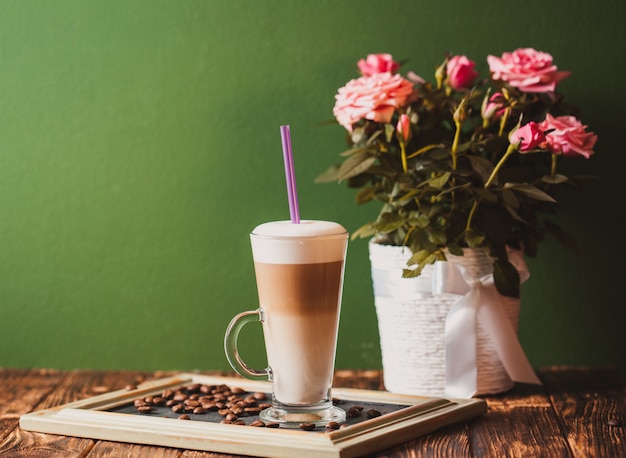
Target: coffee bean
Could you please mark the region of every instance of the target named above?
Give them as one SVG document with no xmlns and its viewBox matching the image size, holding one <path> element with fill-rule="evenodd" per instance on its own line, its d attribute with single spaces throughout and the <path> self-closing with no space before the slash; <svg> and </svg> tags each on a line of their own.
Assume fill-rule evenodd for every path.
<svg viewBox="0 0 626 458">
<path fill-rule="evenodd" d="M 250 415 L 257 415 L 264 409 L 262 409 L 259 407 L 246 407 L 245 409 L 244 407 L 244 412 L 248 413 Z"/>
<path fill-rule="evenodd" d="M 185 388 L 188 392 L 192 392 L 199 391 L 201 385 L 199 384 L 191 384 L 185 387 Z"/>
<path fill-rule="evenodd" d="M 265 424 L 266 429 L 267 428 L 279 428 L 279 423 L 273 422 L 269 422 Z"/>
<path fill-rule="evenodd" d="M 315 428 L 315 424 L 313 423 L 300 423 L 299 425 L 300 429 L 304 430 L 305 431 L 313 431 Z"/>
<path fill-rule="evenodd" d="M 178 416 L 179 421 L 180 420 L 189 420 L 191 419 L 189 415 L 185 414 Z"/>
<path fill-rule="evenodd" d="M 144 405 L 137 407 L 137 411 L 141 413 L 150 413 L 152 410 L 151 406 L 147 405 Z"/>
<path fill-rule="evenodd" d="M 133 384 L 130 384 L 125 386 L 125 390 L 128 391 L 136 390 L 137 388 L 137 386 Z"/>
<path fill-rule="evenodd" d="M 262 410 L 272 407 L 272 405 L 268 403 L 261 403 L 263 404 L 259 404 L 258 407 L 262 409 Z"/>
<path fill-rule="evenodd" d="M 156 406 L 162 406 L 166 404 L 166 399 L 162 397 L 154 397 L 152 401 L 152 404 Z"/>
<path fill-rule="evenodd" d="M 205 385 L 204 384 L 200 387 L 199 391 L 204 394 L 209 394 L 213 388 L 211 387 L 213 386 Z"/>
<path fill-rule="evenodd" d="M 182 393 L 176 393 L 173 398 L 175 400 L 180 402 L 184 401 L 190 397 L 186 394 Z"/>
<path fill-rule="evenodd" d="M 174 394 L 174 391 L 170 389 L 166 390 L 161 393 L 161 397 L 165 399 L 169 399 L 173 398 Z"/>
<path fill-rule="evenodd" d="M 185 406 L 184 405 L 179 403 L 172 406 L 171 410 L 175 413 L 177 413 L 181 412 L 185 410 Z"/>
<path fill-rule="evenodd" d="M 241 394 L 245 392 L 242 388 L 236 387 L 235 387 L 230 390 L 230 391 L 235 394 Z"/>
<path fill-rule="evenodd" d="M 228 409 L 219 409 L 218 412 L 218 414 L 225 417 L 226 415 L 233 413 Z"/>
<path fill-rule="evenodd" d="M 188 399 L 184 401 L 184 404 L 188 406 L 197 407 L 200 405 L 200 402 L 196 400 Z"/>
<path fill-rule="evenodd" d="M 368 418 L 374 418 L 378 417 L 382 415 L 380 411 L 373 409 L 371 409 L 366 412 L 367 419 Z"/>
<path fill-rule="evenodd" d="M 195 407 L 193 411 L 194 414 L 203 414 L 207 413 L 207 410 L 205 408 L 201 407 Z"/>
<path fill-rule="evenodd" d="M 332 401 L 333 405 L 339 405 L 343 404 L 344 401 L 340 399 L 334 398 L 332 398 Z"/>
<path fill-rule="evenodd" d="M 233 422 L 237 420 L 238 420 L 238 416 L 233 413 L 230 413 L 225 416 L 225 418 L 226 420 L 233 421 Z"/>
<path fill-rule="evenodd" d="M 256 420 L 251 423 L 250 422 L 250 426 L 255 427 L 264 427 L 266 426 L 264 422 L 260 420 Z"/>
<path fill-rule="evenodd" d="M 327 430 L 334 430 L 339 429 L 340 425 L 338 422 L 332 421 L 328 423 L 325 426 Z"/>
<path fill-rule="evenodd" d="M 254 392 L 252 396 L 258 401 L 267 399 L 266 398 L 266 394 L 261 392 Z"/>
<path fill-rule="evenodd" d="M 134 404 L 135 407 L 143 406 L 150 405 L 143 400 L 143 399 L 136 399 L 133 404 Z"/>
<path fill-rule="evenodd" d="M 245 426 L 246 424 L 244 420 L 238 420 L 233 422 L 234 425 L 240 425 Z"/>
<path fill-rule="evenodd" d="M 346 412 L 346 417 L 350 419 L 359 417 L 361 414 L 361 410 L 363 410 L 356 407 L 350 407 Z"/>
</svg>

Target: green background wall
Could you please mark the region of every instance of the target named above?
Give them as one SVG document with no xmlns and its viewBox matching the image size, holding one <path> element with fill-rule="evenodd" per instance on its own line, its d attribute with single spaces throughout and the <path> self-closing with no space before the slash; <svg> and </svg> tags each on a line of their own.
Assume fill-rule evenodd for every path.
<svg viewBox="0 0 626 458">
<path fill-rule="evenodd" d="M 281 123 L 291 126 L 302 217 L 337 220 L 353 231 L 379 209 L 355 206 L 352 192 L 338 185 L 317 185 L 312 180 L 338 158 L 345 145 L 342 128 L 324 123 L 331 119 L 335 91 L 356 75 L 355 61 L 371 52 L 389 52 L 428 79 L 446 52 L 469 55 L 486 75 L 486 56 L 529 46 L 552 53 L 559 68 L 573 73 L 559 88 L 582 109 L 583 119 L 600 137 L 593 159 L 576 163 L 581 172 L 601 177 L 581 192 L 572 192 L 563 200 L 560 220 L 580 243 L 582 254 L 574 254 L 552 241 L 542 246 L 538 259 L 530 260 L 531 280 L 524 285 L 520 337 L 532 364 L 615 364 L 626 371 L 623 341 L 625 318 L 623 191 L 626 52 L 623 1 L 527 1 L 523 3 L 486 1 L 339 1 L 233 0 L 171 1 L 1 0 L 0 5 L 0 366 L 18 367 L 170 369 L 227 369 L 222 349 L 223 330 L 234 313 L 257 307 L 248 233 L 259 222 L 288 218 L 279 130 Z M 341 368 L 379 368 L 381 363 L 365 240 L 350 243 L 337 362 Z M 254 364 L 263 364 L 259 329 L 245 329 L 243 354 Z"/>
</svg>

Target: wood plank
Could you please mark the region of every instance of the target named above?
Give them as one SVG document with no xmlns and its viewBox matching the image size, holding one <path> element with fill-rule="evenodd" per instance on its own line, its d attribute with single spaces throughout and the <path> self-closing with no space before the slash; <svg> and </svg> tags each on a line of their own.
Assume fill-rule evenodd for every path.
<svg viewBox="0 0 626 458">
<path fill-rule="evenodd" d="M 568 457 L 573 455 L 562 433 L 557 415 L 543 386 L 516 384 L 512 391 L 503 394 L 483 397 L 488 402 L 488 412 L 478 421 L 470 423 L 470 448 L 476 456 L 488 456 L 509 457 L 532 456 Z"/>
<path fill-rule="evenodd" d="M 181 458 L 255 458 L 247 455 L 237 455 L 227 454 L 229 455 L 224 454 L 209 452 L 198 451 L 192 450 L 185 450 L 182 454 Z"/>
<path fill-rule="evenodd" d="M 20 415 L 32 411 L 46 395 L 53 391 L 56 386 L 65 374 L 60 371 L 19 369 L 0 369 L 0 376 L 0 410 L 0 443 L 17 427 Z"/>
<path fill-rule="evenodd" d="M 473 457 L 469 443 L 469 429 L 467 424 L 455 424 L 447 427 L 422 437 L 391 448 L 377 454 L 371 455 L 371 457 L 382 458 L 425 458 L 442 457 L 440 456 L 460 458 Z"/>
<path fill-rule="evenodd" d="M 552 367 L 541 371 L 540 374 L 550 394 L 550 398 L 556 410 L 566 438 L 576 456 L 604 456 L 609 457 L 626 456 L 626 392 L 623 381 L 615 368 L 593 368 Z"/>
<path fill-rule="evenodd" d="M 98 441 L 85 457 L 88 458 L 118 458 L 122 456 L 136 458 L 179 458 L 183 455 L 181 450 L 169 448 L 122 443 L 106 441 Z"/>
<path fill-rule="evenodd" d="M 146 378 L 147 374 L 134 372 L 83 371 L 65 372 L 42 372 L 32 371 L 16 379 L 15 397 L 22 389 L 26 397 L 32 400 L 40 398 L 43 393 L 40 387 L 55 387 L 33 408 L 38 409 L 47 408 L 85 398 L 107 391 L 123 388 L 127 384 L 136 382 Z M 6 453 L 11 456 L 25 456 L 48 457 L 58 456 L 71 457 L 82 457 L 94 447 L 95 441 L 88 439 L 84 439 L 25 431 L 18 427 L 13 429 L 0 444 L 0 454 Z M 35 409 L 21 405 L 22 413 L 26 413 Z M 56 383 L 51 384 L 56 377 Z"/>
</svg>

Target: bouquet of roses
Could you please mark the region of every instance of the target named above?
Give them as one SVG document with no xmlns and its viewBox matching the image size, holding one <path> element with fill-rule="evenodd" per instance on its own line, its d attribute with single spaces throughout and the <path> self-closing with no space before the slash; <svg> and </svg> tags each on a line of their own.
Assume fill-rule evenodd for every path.
<svg viewBox="0 0 626 458">
<path fill-rule="evenodd" d="M 517 295 L 519 286 L 517 271 L 508 261 L 507 248 L 519 249 L 533 257 L 539 244 L 549 232 L 566 242 L 567 235 L 549 218 L 557 209 L 556 192 L 559 187 L 574 185 L 579 181 L 560 170 L 562 162 L 577 157 L 590 158 L 597 138 L 579 119 L 557 91 L 557 85 L 570 74 L 558 70 L 550 54 L 525 47 L 500 56 L 487 56 L 490 76 L 481 78 L 473 61 L 462 55 L 448 56 L 436 70 L 433 83 L 412 72 L 399 74 L 400 65 L 390 54 L 371 54 L 357 63 L 361 76 L 350 81 L 338 91 L 333 112 L 338 123 L 346 129 L 348 148 L 342 155 L 344 160 L 318 177 L 318 182 L 338 181 L 358 190 L 356 203 L 380 202 L 381 208 L 377 218 L 355 231 L 352 237 L 373 237 L 379 243 L 408 247 L 413 252 L 403 275 L 416 277 L 427 264 L 446 258 L 446 253 L 462 256 L 464 248 L 483 248 L 494 261 L 494 278 L 499 291 L 506 295 Z"/>
</svg>

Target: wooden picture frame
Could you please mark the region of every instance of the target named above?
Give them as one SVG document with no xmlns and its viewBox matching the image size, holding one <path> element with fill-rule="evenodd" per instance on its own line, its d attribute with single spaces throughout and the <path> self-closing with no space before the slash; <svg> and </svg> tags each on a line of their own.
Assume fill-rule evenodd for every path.
<svg viewBox="0 0 626 458">
<path fill-rule="evenodd" d="M 486 412 L 486 402 L 478 399 L 447 399 L 399 395 L 381 391 L 338 388 L 333 389 L 333 397 L 353 402 L 399 405 L 404 407 L 330 432 L 248 427 L 204 421 L 187 421 L 157 416 L 128 414 L 110 411 L 116 407 L 132 404 L 135 399 L 158 394 L 167 389 L 175 389 L 189 384 L 226 385 L 252 392 L 271 393 L 271 386 L 268 382 L 186 373 L 144 383 L 132 390 L 120 390 L 20 416 L 20 427 L 24 430 L 78 437 L 235 454 L 286 458 L 296 456 L 301 458 L 352 457 L 379 451 L 410 440 L 450 424 L 469 420 Z"/>
</svg>

